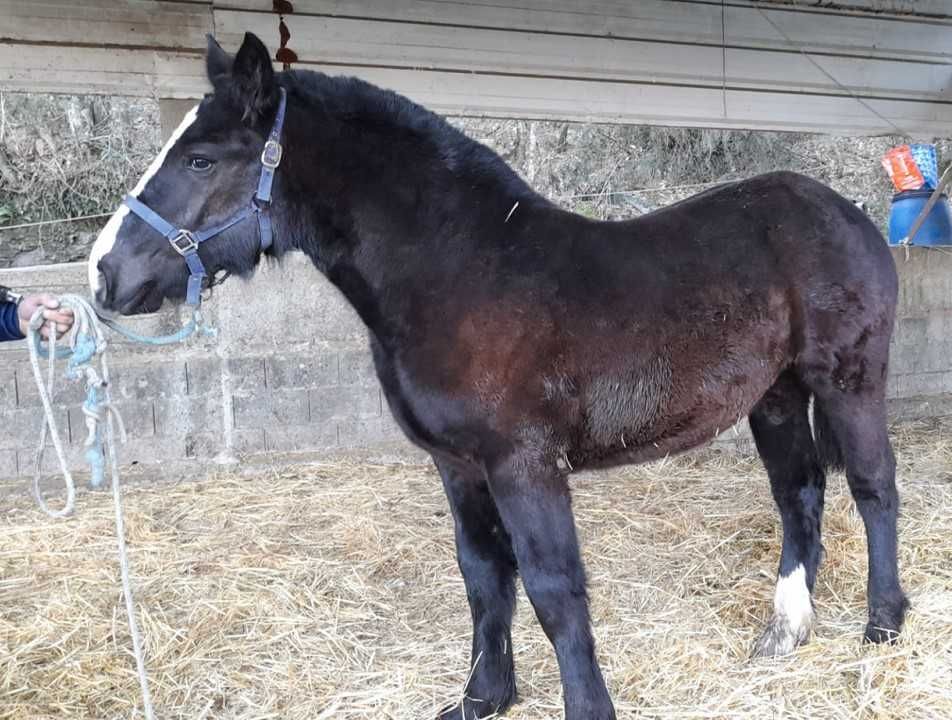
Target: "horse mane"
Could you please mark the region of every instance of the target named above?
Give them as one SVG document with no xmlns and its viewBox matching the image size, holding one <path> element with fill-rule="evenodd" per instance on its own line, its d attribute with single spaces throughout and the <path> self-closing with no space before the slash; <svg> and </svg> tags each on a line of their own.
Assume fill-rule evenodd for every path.
<svg viewBox="0 0 952 720">
<path fill-rule="evenodd" d="M 380 128 L 391 128 L 396 132 L 412 134 L 434 149 L 436 154 L 455 175 L 472 175 L 484 180 L 494 178 L 509 196 L 520 198 L 541 197 L 492 149 L 469 137 L 442 117 L 394 91 L 381 88 L 359 78 L 351 76 L 331 76 L 316 71 L 294 70 L 281 73 L 277 76 L 280 83 L 305 95 L 328 116 L 341 120 L 358 120 Z"/>
</svg>

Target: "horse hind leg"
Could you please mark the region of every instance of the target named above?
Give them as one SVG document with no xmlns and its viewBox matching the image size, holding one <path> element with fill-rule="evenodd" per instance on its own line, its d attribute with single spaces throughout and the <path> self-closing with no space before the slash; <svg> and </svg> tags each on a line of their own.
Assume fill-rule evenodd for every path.
<svg viewBox="0 0 952 720">
<path fill-rule="evenodd" d="M 783 531 L 782 547 L 772 616 L 754 648 L 753 655 L 757 657 L 786 655 L 809 640 L 814 622 L 814 612 L 811 596 L 822 551 L 821 538 L 821 521 L 824 501 L 825 477 L 813 438 L 808 418 L 809 393 L 789 371 L 781 376 L 750 413 L 749 421 L 758 451 L 767 470 L 772 493 L 782 519 Z"/>
<path fill-rule="evenodd" d="M 866 530 L 868 558 L 867 600 L 869 617 L 864 636 L 867 642 L 884 642 L 896 640 L 903 623 L 908 602 L 899 582 L 897 554 L 897 524 L 899 501 L 895 480 L 896 464 L 888 433 L 886 414 L 885 390 L 889 334 L 869 332 L 863 335 L 864 340 L 831 357 L 824 353 L 814 353 L 815 357 L 805 357 L 800 379 L 814 392 L 814 424 L 818 435 L 831 450 L 831 457 L 845 469 L 849 487 Z"/>
<path fill-rule="evenodd" d="M 868 559 L 867 599 L 868 603 L 868 622 L 864 634 L 865 641 L 878 643 L 895 641 L 901 629 L 909 603 L 901 587 L 898 574 L 897 527 L 899 500 L 895 480 L 896 463 L 888 435 L 884 400 L 861 395 L 841 393 L 817 399 L 815 412 L 829 428 L 842 456 L 850 490 L 866 530 Z"/>
</svg>

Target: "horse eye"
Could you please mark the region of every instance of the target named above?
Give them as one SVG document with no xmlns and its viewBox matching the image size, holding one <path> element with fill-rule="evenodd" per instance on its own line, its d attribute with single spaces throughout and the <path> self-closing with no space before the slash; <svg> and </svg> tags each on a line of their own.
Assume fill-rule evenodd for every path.
<svg viewBox="0 0 952 720">
<path fill-rule="evenodd" d="M 198 172 L 204 172 L 210 170 L 214 164 L 214 162 L 206 158 L 198 156 L 194 156 L 187 159 L 187 165 L 189 169 Z"/>
</svg>

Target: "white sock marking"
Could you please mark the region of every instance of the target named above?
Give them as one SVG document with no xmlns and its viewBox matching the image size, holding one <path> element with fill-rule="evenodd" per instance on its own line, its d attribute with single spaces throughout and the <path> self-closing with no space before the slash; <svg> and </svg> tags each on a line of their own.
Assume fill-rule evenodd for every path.
<svg viewBox="0 0 952 720">
<path fill-rule="evenodd" d="M 794 633 L 799 637 L 803 637 L 803 633 L 808 633 L 812 626 L 813 620 L 813 608 L 809 590 L 806 584 L 805 567 L 800 563 L 789 575 L 778 578 L 775 594 L 775 614 L 786 619 Z"/>
<path fill-rule="evenodd" d="M 128 208 L 122 205 L 109 219 L 98 236 L 92 248 L 88 263 L 88 275 L 91 294 L 94 299 L 100 284 L 98 265 L 100 260 L 111 251 L 114 245 L 120 228 L 124 219 L 129 212 Z M 154 175 L 160 170 L 168 154 L 184 133 L 195 121 L 198 111 L 198 104 L 185 115 L 180 124 L 163 147 L 130 193 L 133 197 L 137 197 L 145 188 Z"/>
</svg>

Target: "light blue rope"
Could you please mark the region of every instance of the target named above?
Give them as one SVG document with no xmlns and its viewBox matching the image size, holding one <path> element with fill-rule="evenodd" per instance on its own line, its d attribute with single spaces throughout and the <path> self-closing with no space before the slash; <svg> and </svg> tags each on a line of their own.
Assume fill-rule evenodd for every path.
<svg viewBox="0 0 952 720">
<path fill-rule="evenodd" d="M 105 455 L 103 445 L 101 422 L 98 422 L 94 440 L 87 448 L 84 457 L 90 471 L 90 479 L 89 483 L 92 488 L 99 488 L 105 483 Z M 104 403 L 101 388 L 90 386 L 87 391 L 87 396 L 83 406 L 84 414 L 101 417 Z"/>
<path fill-rule="evenodd" d="M 150 346 L 162 346 L 180 343 L 197 332 L 203 335 L 213 337 L 217 336 L 217 330 L 206 323 L 200 310 L 195 309 L 190 319 L 177 333 L 161 336 L 145 336 L 121 325 L 110 319 L 99 317 L 101 322 L 115 332 L 131 341 Z"/>
</svg>

